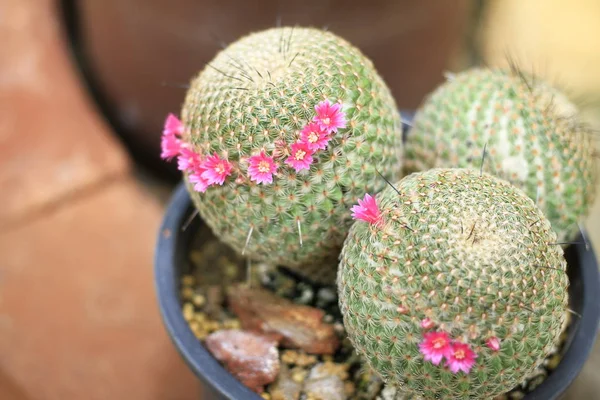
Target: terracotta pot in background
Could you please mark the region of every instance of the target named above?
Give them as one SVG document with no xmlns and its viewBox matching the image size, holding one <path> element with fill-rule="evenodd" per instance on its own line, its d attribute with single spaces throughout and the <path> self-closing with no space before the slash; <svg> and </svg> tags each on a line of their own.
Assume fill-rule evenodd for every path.
<svg viewBox="0 0 600 400">
<path fill-rule="evenodd" d="M 379 0 L 375 1 L 343 0 L 307 0 L 291 2 L 282 0 L 239 1 L 231 0 L 82 0 L 69 2 L 76 20 L 80 52 L 92 83 L 103 101 L 109 117 L 130 148 L 159 169 L 169 168 L 158 159 L 161 127 L 166 113 L 179 110 L 184 96 L 184 89 L 161 86 L 161 82 L 186 83 L 213 58 L 222 43 L 229 43 L 250 32 L 275 26 L 279 17 L 282 25 L 328 26 L 329 30 L 347 39 L 369 56 L 392 89 L 400 108 L 415 108 L 424 95 L 443 80 L 442 74 L 452 57 L 461 46 L 469 15 L 470 0 L 456 0 L 441 2 L 433 0 Z"/>
</svg>

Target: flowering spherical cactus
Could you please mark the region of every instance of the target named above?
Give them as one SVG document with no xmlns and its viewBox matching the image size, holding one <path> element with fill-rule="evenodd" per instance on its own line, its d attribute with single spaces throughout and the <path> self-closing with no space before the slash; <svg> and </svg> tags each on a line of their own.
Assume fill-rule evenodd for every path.
<svg viewBox="0 0 600 400">
<path fill-rule="evenodd" d="M 358 49 L 331 33 L 311 28 L 274 28 L 244 37 L 220 52 L 192 82 L 183 105 L 181 126 L 171 130 L 167 121 L 163 138 L 163 158 L 177 156 L 193 201 L 203 218 L 219 238 L 236 250 L 254 259 L 289 267 L 317 281 L 334 280 L 339 251 L 351 223 L 349 206 L 366 192 L 377 192 L 384 186 L 377 172 L 392 180 L 401 175 L 402 138 L 400 117 L 390 92 L 370 61 Z"/>
<path fill-rule="evenodd" d="M 339 301 L 347 333 L 355 348 L 387 384 L 394 385 L 404 392 L 430 399 L 490 398 L 510 390 L 525 379 L 544 359 L 559 339 L 568 305 L 568 279 L 563 251 L 548 220 L 524 192 L 500 178 L 470 169 L 434 169 L 410 175 L 379 193 L 376 198 L 367 197 L 352 209 L 357 222 L 352 226 L 343 247 L 338 275 Z"/>
<path fill-rule="evenodd" d="M 538 205 L 549 219 L 561 242 L 572 240 L 579 230 L 578 223 L 584 219 L 595 197 L 597 174 L 595 163 L 594 139 L 588 128 L 578 120 L 578 109 L 563 93 L 543 81 L 523 73 L 514 68 L 505 70 L 477 68 L 454 75 L 431 94 L 416 113 L 413 126 L 406 143 L 405 166 L 407 173 L 440 167 L 481 168 L 483 149 L 487 149 L 483 164 L 483 170 L 507 180 L 524 190 Z"/>
</svg>

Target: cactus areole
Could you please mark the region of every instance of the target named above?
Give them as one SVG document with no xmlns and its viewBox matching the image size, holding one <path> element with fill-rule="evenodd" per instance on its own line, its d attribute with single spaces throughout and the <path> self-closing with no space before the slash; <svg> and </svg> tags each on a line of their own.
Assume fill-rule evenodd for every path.
<svg viewBox="0 0 600 400">
<path fill-rule="evenodd" d="M 426 172 L 412 174 L 379 193 L 375 199 L 366 199 L 353 210 L 356 220 L 344 244 L 338 275 L 340 307 L 348 334 L 355 348 L 388 384 L 397 385 L 402 391 L 431 399 L 491 398 L 508 391 L 520 383 L 538 366 L 557 343 L 563 327 L 568 304 L 568 279 L 563 251 L 548 220 L 524 192 L 502 179 L 470 169 L 433 169 Z"/>
<path fill-rule="evenodd" d="M 295 27 L 271 29 L 246 36 L 224 49 L 192 81 L 183 105 L 180 129 L 168 131 L 166 123 L 163 139 L 163 158 L 177 157 L 193 201 L 202 217 L 220 239 L 250 258 L 289 267 L 317 281 L 334 280 L 339 250 L 352 222 L 348 207 L 366 192 L 378 192 L 384 185 L 376 171 L 393 180 L 400 175 L 402 147 L 401 121 L 391 93 L 368 59 L 357 49 L 334 34 L 316 29 Z"/>
</svg>

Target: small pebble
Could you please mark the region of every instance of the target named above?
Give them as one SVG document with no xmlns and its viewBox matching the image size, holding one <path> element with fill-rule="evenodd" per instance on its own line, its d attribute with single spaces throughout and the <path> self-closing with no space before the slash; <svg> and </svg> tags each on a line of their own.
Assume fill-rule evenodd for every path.
<svg viewBox="0 0 600 400">
<path fill-rule="evenodd" d="M 286 350 L 282 353 L 281 357 L 281 361 L 282 361 L 287 364 L 295 364 L 298 356 L 298 352 L 291 350 Z"/>
<path fill-rule="evenodd" d="M 350 381 L 346 381 L 345 383 L 344 381 L 344 390 L 346 395 L 349 396 L 353 395 L 356 390 L 355 385 L 354 383 Z"/>
<path fill-rule="evenodd" d="M 208 321 L 206 324 L 206 330 L 212 333 L 213 332 L 220 330 L 221 326 L 221 325 L 219 322 L 215 321 Z"/>
<path fill-rule="evenodd" d="M 192 303 L 186 302 L 184 304 L 182 308 L 182 313 L 185 320 L 189 322 L 193 320 L 194 316 L 194 307 Z"/>
<path fill-rule="evenodd" d="M 262 398 L 266 400 L 270 400 L 271 398 L 270 394 L 266 392 L 263 392 L 261 395 Z"/>
<path fill-rule="evenodd" d="M 288 366 L 284 362 L 280 367 L 280 372 L 276 381 L 269 388 L 269 393 L 271 394 L 272 400 L 299 400 L 301 392 L 304 384 L 296 382 L 291 378 L 291 372 Z"/>
<path fill-rule="evenodd" d="M 313 355 L 309 355 L 305 353 L 301 352 L 300 352 L 296 360 L 296 365 L 304 367 L 310 366 L 316 363 L 317 361 L 317 357 Z"/>
<path fill-rule="evenodd" d="M 209 333 L 203 330 L 199 330 L 198 332 L 194 332 L 197 339 L 203 341 L 201 340 L 205 340 Z"/>
<path fill-rule="evenodd" d="M 194 285 L 196 281 L 194 276 L 192 275 L 185 275 L 181 278 L 181 282 L 182 286 L 190 286 Z"/>
<path fill-rule="evenodd" d="M 310 304 L 313 299 L 313 293 L 310 289 L 307 289 L 303 290 L 299 298 L 295 299 L 298 304 Z"/>
<path fill-rule="evenodd" d="M 223 323 L 223 328 L 226 329 L 240 329 L 241 327 L 240 321 L 237 319 L 228 319 L 230 320 L 225 320 Z"/>
<path fill-rule="evenodd" d="M 192 300 L 193 304 L 197 307 L 202 307 L 206 302 L 206 300 L 204 296 L 200 294 L 197 294 L 193 296 Z"/>
<path fill-rule="evenodd" d="M 524 398 L 525 396 L 525 394 L 521 391 L 515 391 L 510 394 L 510 399 L 513 400 L 520 400 Z"/>
<path fill-rule="evenodd" d="M 279 356 L 276 342 L 256 333 L 238 330 L 221 330 L 210 335 L 205 342 L 207 349 L 212 353 L 214 357 L 225 365 L 226 369 L 252 390 L 259 394 L 264 393 L 264 386 L 276 381 L 280 368 Z"/>
<path fill-rule="evenodd" d="M 196 312 L 193 317 L 194 319 L 195 320 L 201 323 L 204 323 L 207 319 L 207 317 L 205 313 L 200 312 Z"/>
<path fill-rule="evenodd" d="M 336 300 L 337 299 L 337 295 L 334 289 L 330 288 L 320 288 L 317 294 L 318 299 L 325 303 L 330 303 Z"/>
<path fill-rule="evenodd" d="M 334 324 L 334 329 L 337 334 L 342 335 L 345 331 L 345 329 L 342 323 L 338 322 L 337 322 L 335 323 Z"/>
<path fill-rule="evenodd" d="M 292 380 L 298 383 L 303 383 L 307 375 L 308 371 L 301 369 L 295 368 L 292 372 L 291 374 Z"/>
<path fill-rule="evenodd" d="M 190 329 L 194 332 L 198 331 L 201 327 L 199 322 L 197 321 L 192 321 L 188 323 L 190 324 L 189 325 Z"/>
<path fill-rule="evenodd" d="M 238 266 L 235 264 L 230 262 L 225 265 L 224 269 L 224 273 L 227 278 L 231 279 L 236 277 L 238 273 Z"/>
<path fill-rule="evenodd" d="M 560 362 L 562 358 L 560 354 L 556 354 L 550 358 L 548 362 L 547 367 L 549 370 L 553 370 L 557 367 Z"/>
<path fill-rule="evenodd" d="M 338 377 L 342 380 L 345 380 L 349 378 L 348 370 L 350 366 L 349 364 L 344 364 L 336 363 L 329 361 L 327 361 L 321 364 L 321 370 L 329 375 L 334 375 Z"/>
<path fill-rule="evenodd" d="M 347 396 L 343 379 L 340 378 L 334 370 L 337 366 L 324 364 L 316 364 L 311 370 L 305 382 L 305 393 L 308 395 L 312 395 L 314 399 L 331 400 L 346 400 Z"/>
<path fill-rule="evenodd" d="M 190 300 L 193 298 L 194 294 L 194 290 L 190 287 L 183 287 L 181 290 L 181 297 L 185 300 Z"/>
</svg>

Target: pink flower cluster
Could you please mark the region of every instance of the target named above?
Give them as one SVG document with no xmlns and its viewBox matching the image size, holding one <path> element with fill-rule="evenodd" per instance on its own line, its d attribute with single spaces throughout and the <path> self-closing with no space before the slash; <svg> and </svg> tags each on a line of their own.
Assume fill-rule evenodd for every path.
<svg viewBox="0 0 600 400">
<path fill-rule="evenodd" d="M 305 126 L 301 131 L 300 139 L 295 143 L 290 146 L 290 154 L 285 163 L 289 165 L 298 172 L 302 170 L 308 170 L 313 160 L 313 155 L 319 150 L 323 150 L 327 148 L 328 143 L 331 139 L 331 135 L 341 128 L 345 128 L 347 123 L 344 113 L 340 104 L 332 104 L 327 100 L 318 103 L 315 107 L 316 114 L 312 121 Z"/>
<path fill-rule="evenodd" d="M 177 156 L 178 160 L 178 169 L 189 173 L 190 182 L 194 184 L 194 190 L 201 192 L 205 192 L 208 187 L 215 184 L 222 185 L 227 177 L 232 173 L 233 166 L 228 160 L 220 158 L 217 154 L 209 155 L 204 158 L 199 154 L 193 151 L 188 144 L 185 143 L 180 139 L 183 132 L 183 125 L 180 120 L 172 114 L 169 114 L 166 120 L 161 140 L 161 157 L 167 161 Z"/>
<path fill-rule="evenodd" d="M 476 353 L 466 344 L 456 341 L 452 341 L 446 332 L 429 332 L 424 334 L 424 340 L 419 344 L 420 351 L 424 356 L 424 361 L 430 361 L 435 365 L 439 365 L 443 358 L 447 359 L 446 366 L 455 374 L 461 370 L 468 374 L 474 364 L 477 357 Z"/>
<path fill-rule="evenodd" d="M 222 185 L 227 177 L 232 173 L 233 165 L 225 159 L 221 159 L 216 153 L 212 156 L 203 157 L 192 150 L 189 145 L 182 142 L 183 125 L 173 114 L 169 114 L 166 120 L 161 141 L 161 157 L 167 161 L 178 156 L 178 168 L 189 173 L 190 182 L 194 183 L 195 190 L 203 192 L 211 185 L 217 184 Z M 326 99 L 315 106 L 316 117 L 302 129 L 300 139 L 291 145 L 288 151 L 289 155 L 285 162 L 297 171 L 309 169 L 316 151 L 325 149 L 331 139 L 331 135 L 341 128 L 345 128 L 347 123 L 344 113 L 340 104 L 332 104 Z M 261 184 L 269 184 L 273 182 L 273 175 L 277 172 L 278 166 L 273 157 L 266 154 L 264 150 L 259 153 L 248 158 L 248 173 L 251 181 Z"/>
<path fill-rule="evenodd" d="M 468 374 L 475 363 L 475 359 L 479 356 L 471 349 L 469 345 L 456 340 L 452 340 L 446 332 L 439 331 L 425 332 L 423 341 L 419 345 L 420 352 L 424 355 L 424 360 L 432 362 L 435 365 L 439 365 L 443 358 L 446 358 L 446 366 L 449 367 L 450 371 L 455 374 L 461 371 Z M 500 341 L 497 337 L 492 337 L 487 341 L 486 345 L 494 351 L 498 351 L 500 347 Z M 421 326 L 427 330 L 434 325 L 428 317 L 422 321 Z"/>
</svg>

